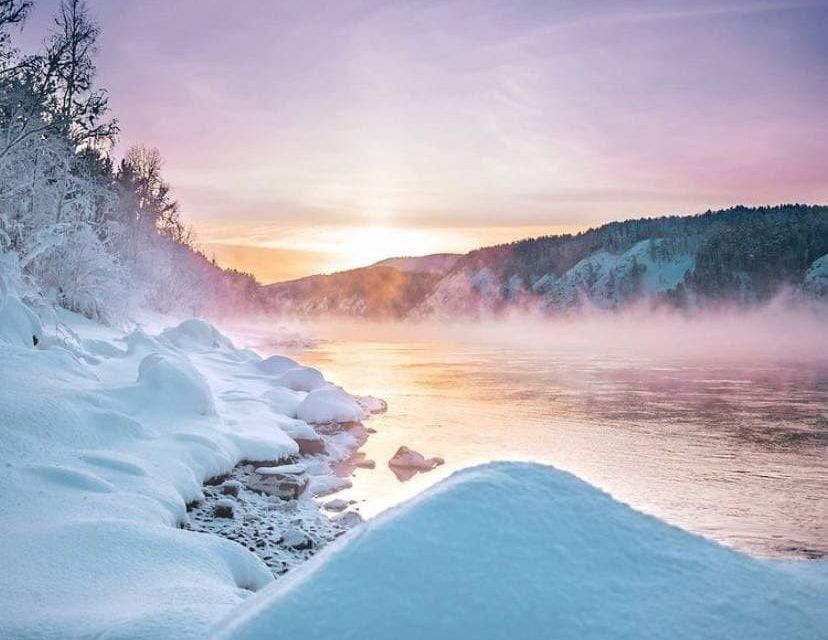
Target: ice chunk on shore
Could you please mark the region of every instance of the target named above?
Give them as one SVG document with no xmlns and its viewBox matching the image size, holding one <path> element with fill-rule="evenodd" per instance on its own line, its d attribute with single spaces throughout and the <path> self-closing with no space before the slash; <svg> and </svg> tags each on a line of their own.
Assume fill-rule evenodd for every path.
<svg viewBox="0 0 828 640">
<path fill-rule="evenodd" d="M 297 407 L 296 414 L 299 419 L 312 424 L 357 422 L 365 418 L 365 412 L 350 395 L 338 388 L 321 389 L 310 392 L 304 400 Z"/>
<path fill-rule="evenodd" d="M 309 392 L 324 387 L 326 383 L 322 374 L 317 369 L 310 367 L 299 366 L 288 370 L 278 378 L 277 383 L 282 386 L 297 391 L 302 391 Z"/>
<path fill-rule="evenodd" d="M 413 640 L 423 638 L 527 639 L 562 638 L 578 640 L 692 638 L 810 639 L 823 637 L 828 624 L 828 580 L 825 573 L 800 570 L 797 565 L 751 558 L 637 512 L 569 474 L 538 465 L 499 463 L 462 471 L 422 495 L 360 527 L 289 576 L 248 600 L 228 617 L 212 640 L 265 640 L 278 630 L 279 637 Z"/>
</svg>

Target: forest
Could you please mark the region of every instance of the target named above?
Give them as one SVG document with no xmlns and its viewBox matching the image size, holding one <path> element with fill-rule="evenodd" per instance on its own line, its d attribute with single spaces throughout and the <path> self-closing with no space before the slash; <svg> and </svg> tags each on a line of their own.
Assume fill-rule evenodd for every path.
<svg viewBox="0 0 828 640">
<path fill-rule="evenodd" d="M 197 248 L 193 231 L 182 221 L 180 208 L 163 176 L 163 161 L 157 149 L 142 145 L 131 147 L 118 162 L 111 153 L 119 135 L 119 122 L 109 109 L 107 91 L 96 84 L 96 58 L 99 29 L 84 0 L 62 0 L 40 52 L 24 55 L 15 48 L 14 36 L 24 25 L 32 6 L 31 0 L 0 0 L 0 261 L 5 284 L 36 309 L 62 307 L 106 323 L 119 323 L 137 308 L 164 312 L 221 314 L 226 310 L 243 311 L 256 306 L 260 288 L 251 274 L 222 269 Z"/>
</svg>

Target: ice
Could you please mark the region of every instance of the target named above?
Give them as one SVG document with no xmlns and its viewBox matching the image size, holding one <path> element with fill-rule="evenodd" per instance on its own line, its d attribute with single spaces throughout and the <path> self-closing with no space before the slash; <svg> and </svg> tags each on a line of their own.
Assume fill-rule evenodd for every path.
<svg viewBox="0 0 828 640">
<path fill-rule="evenodd" d="M 340 423 L 359 421 L 366 417 L 366 413 L 355 400 L 352 396 L 337 388 L 321 389 L 310 392 L 304 400 L 297 407 L 296 414 L 299 419 L 312 424 L 323 424 L 335 422 Z"/>
<path fill-rule="evenodd" d="M 575 638 L 582 640 L 614 638 L 809 639 L 823 637 L 828 624 L 828 569 L 751 558 L 632 510 L 579 479 L 550 467 L 516 463 L 497 463 L 462 471 L 409 502 L 361 526 L 287 577 L 244 603 L 217 628 L 212 640 L 263 640 L 274 636 L 313 639 L 503 639 Z"/>
</svg>

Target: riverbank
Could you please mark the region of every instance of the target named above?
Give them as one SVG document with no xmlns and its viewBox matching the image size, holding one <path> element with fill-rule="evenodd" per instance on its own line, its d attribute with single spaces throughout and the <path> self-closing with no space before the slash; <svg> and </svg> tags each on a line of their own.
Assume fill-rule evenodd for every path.
<svg viewBox="0 0 828 640">
<path fill-rule="evenodd" d="M 0 308 L 0 462 L 4 477 L 0 524 L 3 533 L 0 620 L 0 636 L 8 638 L 126 637 L 143 638 L 203 638 L 211 624 L 281 573 L 312 555 L 360 520 L 352 507 L 331 520 L 314 498 L 348 483 L 333 473 L 333 465 L 346 458 L 368 434 L 356 426 L 382 403 L 355 397 L 327 382 L 320 372 L 283 357 L 262 359 L 252 351 L 237 348 L 213 326 L 200 320 L 188 320 L 159 332 L 118 331 L 60 311 L 58 325 L 46 328 L 12 295 Z M 300 478 L 301 491 L 290 499 L 251 490 L 244 482 L 258 470 L 291 464 Z M 230 513 L 216 509 L 220 500 Z"/>
</svg>

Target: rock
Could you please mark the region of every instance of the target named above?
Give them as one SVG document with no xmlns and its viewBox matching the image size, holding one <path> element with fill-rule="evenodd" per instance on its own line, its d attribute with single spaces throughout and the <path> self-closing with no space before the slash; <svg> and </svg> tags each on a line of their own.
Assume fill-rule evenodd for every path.
<svg viewBox="0 0 828 640">
<path fill-rule="evenodd" d="M 401 446 L 389 461 L 389 466 L 405 469 L 413 469 L 419 471 L 429 471 L 440 465 L 444 464 L 444 460 L 438 457 L 434 457 L 426 459 L 423 455 L 405 446 Z"/>
<path fill-rule="evenodd" d="M 300 463 L 270 467 L 257 467 L 247 480 L 247 487 L 251 490 L 288 500 L 296 499 L 301 496 L 307 488 L 309 482 L 305 466 Z"/>
<path fill-rule="evenodd" d="M 375 469 L 377 463 L 373 460 L 367 459 L 361 459 L 363 460 L 358 460 L 354 462 L 354 466 L 358 468 L 367 469 Z"/>
<path fill-rule="evenodd" d="M 232 500 L 226 499 L 221 499 L 216 502 L 213 507 L 213 516 L 217 518 L 234 519 L 234 512 L 235 504 Z"/>
<path fill-rule="evenodd" d="M 241 487 L 241 483 L 235 480 L 229 480 L 224 482 L 221 486 L 221 490 L 222 494 L 234 497 L 238 497 Z"/>
<path fill-rule="evenodd" d="M 371 396 L 358 396 L 354 398 L 358 404 L 368 413 L 375 414 L 383 413 L 387 411 L 387 404 L 384 400 Z"/>
<path fill-rule="evenodd" d="M 349 504 L 348 502 L 342 499 L 335 499 L 329 501 L 323 505 L 326 510 L 336 512 L 341 512 L 348 508 Z"/>
<path fill-rule="evenodd" d="M 313 542 L 304 531 L 296 527 L 290 527 L 284 531 L 279 541 L 279 543 L 287 547 L 297 550 L 305 550 L 313 547 Z"/>
<path fill-rule="evenodd" d="M 357 513 L 353 511 L 347 511 L 336 516 L 333 520 L 335 522 L 340 526 L 346 529 L 352 528 L 362 523 L 363 521 L 362 517 Z"/>
<path fill-rule="evenodd" d="M 317 439 L 298 438 L 294 438 L 299 448 L 299 453 L 302 455 L 316 455 L 325 453 L 325 445 L 321 438 Z"/>
</svg>

